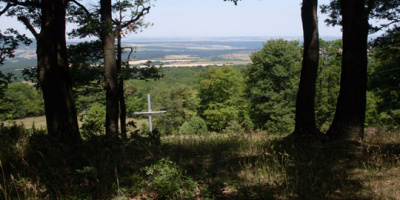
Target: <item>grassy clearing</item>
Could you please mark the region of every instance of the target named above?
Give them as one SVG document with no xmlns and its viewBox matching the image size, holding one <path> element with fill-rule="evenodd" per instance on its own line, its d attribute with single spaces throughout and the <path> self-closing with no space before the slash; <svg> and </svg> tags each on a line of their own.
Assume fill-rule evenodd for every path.
<svg viewBox="0 0 400 200">
<path fill-rule="evenodd" d="M 10 121 L 6 122 L 6 125 L 10 126 L 14 124 L 14 122 L 18 125 L 22 125 L 29 128 L 33 127 L 33 126 L 37 128 L 46 128 L 46 121 L 45 116 L 38 116 L 36 117 L 31 117 L 19 119 L 17 119 Z"/>
<path fill-rule="evenodd" d="M 1 138 L 1 158 L 0 196 L 10 199 L 18 198 L 39 199 L 45 198 L 86 199 L 223 199 L 400 199 L 400 132 L 380 132 L 366 137 L 361 143 L 333 143 L 311 142 L 294 143 L 282 140 L 282 136 L 258 134 L 251 135 L 243 134 L 220 134 L 193 136 L 163 136 L 159 142 L 156 137 L 138 136 L 128 141 L 112 140 L 99 136 L 87 139 L 81 146 L 72 148 L 62 145 L 62 141 L 50 138 L 40 133 L 33 133 L 22 129 L 2 127 Z M 10 133 L 18 132 L 21 136 L 16 139 Z"/>
<path fill-rule="evenodd" d="M 31 128 L 34 127 L 40 129 L 46 129 L 46 120 L 45 116 L 37 116 L 35 117 L 30 117 L 18 119 L 7 121 L 5 123 L 6 126 L 13 126 L 14 124 L 18 125 L 22 125 L 27 128 Z M 133 121 L 134 121 L 137 127 L 139 128 L 143 126 L 143 125 L 148 126 L 148 124 L 149 124 L 147 119 L 143 119 L 127 118 L 126 122 Z M 83 122 L 82 120 L 78 120 L 79 127 L 80 126 L 81 126 Z"/>
</svg>

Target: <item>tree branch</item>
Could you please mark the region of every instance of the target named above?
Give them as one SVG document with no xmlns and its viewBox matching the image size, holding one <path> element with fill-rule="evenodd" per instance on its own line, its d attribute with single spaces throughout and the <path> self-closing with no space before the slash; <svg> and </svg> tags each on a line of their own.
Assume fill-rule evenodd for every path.
<svg viewBox="0 0 400 200">
<path fill-rule="evenodd" d="M 75 0 L 71 0 L 69 1 L 74 3 L 84 11 L 89 19 L 93 18 L 92 17 L 91 13 L 90 13 L 88 9 L 87 11 L 87 8 L 83 5 Z"/>
<path fill-rule="evenodd" d="M 20 21 L 24 24 L 29 31 L 33 34 L 36 39 L 38 39 L 39 35 L 32 25 L 27 17 L 23 16 L 19 16 L 18 19 Z"/>
<path fill-rule="evenodd" d="M 7 3 L 7 6 L 1 11 L 0 12 L 0 16 L 1 16 L 6 12 L 7 12 L 10 7 L 15 6 L 13 4 Z"/>
<path fill-rule="evenodd" d="M 121 27 L 122 28 L 120 29 L 125 28 L 131 24 L 137 21 L 143 16 L 149 13 L 149 11 L 151 7 L 149 6 L 150 7 L 143 8 L 139 14 L 135 16 L 137 17 L 133 18 L 130 20 L 124 23 Z"/>
<path fill-rule="evenodd" d="M 375 4 L 376 0 L 369 0 L 368 2 L 368 6 L 366 12 L 367 10 L 367 16 L 370 15 L 371 11 L 375 8 Z"/>
<path fill-rule="evenodd" d="M 8 2 L 10 2 L 16 5 L 21 6 L 25 6 L 25 7 L 29 6 L 39 8 L 41 3 L 39 2 L 41 1 L 27 1 L 21 2 L 18 0 L 8 0 Z"/>
</svg>

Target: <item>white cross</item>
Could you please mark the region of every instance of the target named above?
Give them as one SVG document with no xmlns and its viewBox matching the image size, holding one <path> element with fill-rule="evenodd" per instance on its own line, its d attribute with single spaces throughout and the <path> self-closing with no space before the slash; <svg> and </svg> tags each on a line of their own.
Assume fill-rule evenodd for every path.
<svg viewBox="0 0 400 200">
<path fill-rule="evenodd" d="M 148 94 L 148 112 L 135 112 L 133 113 L 138 115 L 141 114 L 148 114 L 149 116 L 149 129 L 151 133 L 152 131 L 152 121 L 151 114 L 164 113 L 167 111 L 152 111 L 151 108 L 150 94 Z"/>
</svg>

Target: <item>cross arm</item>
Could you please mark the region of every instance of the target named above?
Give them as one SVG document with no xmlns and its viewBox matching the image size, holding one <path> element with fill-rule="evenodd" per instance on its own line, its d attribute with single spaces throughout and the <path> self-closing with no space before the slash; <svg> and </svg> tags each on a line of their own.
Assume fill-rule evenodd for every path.
<svg viewBox="0 0 400 200">
<path fill-rule="evenodd" d="M 160 113 L 164 113 L 167 111 L 152 111 L 150 112 L 134 112 L 134 114 L 153 114 Z"/>
</svg>

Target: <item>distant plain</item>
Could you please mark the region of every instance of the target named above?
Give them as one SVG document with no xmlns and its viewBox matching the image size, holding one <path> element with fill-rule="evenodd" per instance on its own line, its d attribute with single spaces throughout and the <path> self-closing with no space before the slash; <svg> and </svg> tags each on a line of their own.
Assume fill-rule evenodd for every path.
<svg viewBox="0 0 400 200">
<path fill-rule="evenodd" d="M 268 38 L 250 37 L 242 37 L 238 38 L 185 38 L 163 39 L 146 39 L 127 41 L 122 42 L 124 47 L 134 47 L 134 51 L 129 60 L 131 66 L 143 66 L 149 60 L 156 65 L 163 64 L 163 67 L 179 67 L 202 66 L 243 65 L 250 63 L 249 57 L 251 53 L 261 49 Z M 36 66 L 36 44 L 34 43 L 29 46 L 22 46 L 15 52 L 15 58 L 7 60 L 4 65 L 0 67 L 0 70 L 6 73 L 13 73 L 20 77 L 22 69 Z M 126 51 L 123 56 L 123 60 L 127 60 L 129 52 Z M 69 41 L 68 45 L 78 44 L 76 41 Z"/>
</svg>

